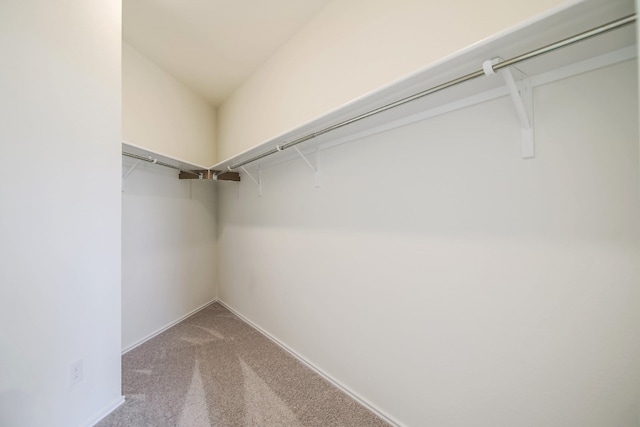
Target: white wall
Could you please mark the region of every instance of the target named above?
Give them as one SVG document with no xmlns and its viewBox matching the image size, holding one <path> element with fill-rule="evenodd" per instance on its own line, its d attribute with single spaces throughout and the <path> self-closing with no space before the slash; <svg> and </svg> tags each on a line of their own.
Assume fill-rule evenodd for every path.
<svg viewBox="0 0 640 427">
<path fill-rule="evenodd" d="M 123 97 L 123 139 L 128 142 L 169 156 L 202 165 L 207 166 L 215 163 L 216 111 L 205 100 L 137 51 L 127 43 L 123 43 L 122 89 Z"/>
<path fill-rule="evenodd" d="M 0 170 L 0 248 L 2 255 L 0 276 L 0 425 L 10 427 L 48 426 L 66 427 L 83 425 L 120 401 L 120 259 L 121 247 L 120 233 L 121 47 L 121 1 L 89 2 L 81 0 L 54 2 L 43 0 L 0 0 L 0 156 L 2 163 Z M 79 359 L 84 361 L 84 381 L 70 387 L 70 364 Z"/>
<path fill-rule="evenodd" d="M 215 185 L 212 181 L 179 180 L 176 171 L 151 165 L 137 167 L 126 179 L 122 196 L 122 348 L 126 349 L 199 307 L 215 299 L 215 256 L 216 223 L 215 216 Z M 131 166 L 131 161 L 125 161 L 124 170 Z"/>
<path fill-rule="evenodd" d="M 230 96 L 219 108 L 218 139 L 218 159 L 223 160 L 277 135 L 306 123 L 352 100 L 422 68 L 459 50 L 561 4 L 569 4 L 564 0 L 487 0 L 480 2 L 473 0 L 333 0 Z"/>
<path fill-rule="evenodd" d="M 321 187 L 315 190 L 309 168 L 300 159 L 263 170 L 263 197 L 257 197 L 255 184 L 247 180 L 240 184 L 239 198 L 233 185 L 219 188 L 219 297 L 232 307 L 406 426 L 638 426 L 640 384 L 640 195 L 639 186 L 636 64 L 634 60 L 540 87 L 535 90 L 537 158 L 525 161 L 520 158 L 520 130 L 510 99 L 504 98 L 366 138 L 321 152 Z"/>
<path fill-rule="evenodd" d="M 215 186 L 212 182 L 180 181 L 175 170 L 145 164 L 135 169 L 127 178 L 122 192 L 122 269 L 122 308 L 123 312 L 122 349 L 128 348 L 215 298 Z M 158 151 L 200 164 L 213 164 L 215 117 L 213 108 L 169 74 L 124 43 L 123 48 L 123 119 L 125 140 Z M 125 157 L 122 169 L 126 172 L 133 163 Z"/>
</svg>

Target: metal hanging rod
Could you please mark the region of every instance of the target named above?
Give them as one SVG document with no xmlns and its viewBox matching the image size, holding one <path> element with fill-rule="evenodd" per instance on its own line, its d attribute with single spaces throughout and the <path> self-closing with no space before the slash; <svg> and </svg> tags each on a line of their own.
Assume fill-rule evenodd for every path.
<svg viewBox="0 0 640 427">
<path fill-rule="evenodd" d="M 140 160 L 170 168 L 180 171 L 180 172 L 196 176 L 202 178 L 202 174 L 196 172 L 183 169 L 177 166 L 160 161 L 154 158 L 130 153 L 123 151 L 122 154 L 124 156 L 129 157 Z"/>
<path fill-rule="evenodd" d="M 467 81 L 475 79 L 485 75 L 484 68 L 441 84 L 369 111 L 354 117 L 309 134 L 287 143 L 283 144 L 243 161 L 235 163 L 226 168 L 230 171 L 236 169 L 260 159 L 264 158 L 319 136 L 378 114 Z M 619 19 L 581 33 L 503 61 L 493 65 L 493 69 L 496 71 L 553 51 L 585 40 L 631 24 L 636 21 L 636 14 L 632 14 Z"/>
</svg>

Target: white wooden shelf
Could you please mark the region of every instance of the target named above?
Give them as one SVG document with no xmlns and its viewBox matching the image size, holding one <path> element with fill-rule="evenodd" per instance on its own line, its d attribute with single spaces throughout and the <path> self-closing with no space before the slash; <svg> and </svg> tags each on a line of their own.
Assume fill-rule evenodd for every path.
<svg viewBox="0 0 640 427">
<path fill-rule="evenodd" d="M 210 170 L 211 166 L 206 166 L 191 162 L 156 151 L 145 148 L 127 141 L 122 141 L 122 151 L 149 158 L 153 158 L 166 163 L 174 165 L 182 169 L 189 170 Z"/>
<path fill-rule="evenodd" d="M 301 126 L 271 138 L 237 155 L 213 165 L 209 169 L 226 171 L 229 166 L 252 158 L 264 152 L 395 101 L 480 69 L 484 61 L 498 57 L 507 59 L 547 45 L 634 13 L 634 4 L 632 0 L 588 0 L 562 8 L 481 41 L 398 81 L 350 102 Z M 503 79 L 492 76 L 484 76 L 411 102 L 314 138 L 301 144 L 299 148 L 304 153 L 309 153 L 318 146 L 322 149 L 370 134 L 498 97 L 509 95 Z M 517 68 L 531 78 L 534 86 L 635 57 L 636 23 L 518 64 Z M 276 164 L 299 155 L 292 148 L 277 153 L 258 161 L 262 166 Z"/>
</svg>

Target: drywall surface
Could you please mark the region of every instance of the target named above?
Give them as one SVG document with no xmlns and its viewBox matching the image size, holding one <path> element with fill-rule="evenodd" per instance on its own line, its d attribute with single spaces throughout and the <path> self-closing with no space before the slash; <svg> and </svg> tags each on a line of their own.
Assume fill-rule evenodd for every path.
<svg viewBox="0 0 640 427">
<path fill-rule="evenodd" d="M 640 365 L 640 213 L 637 81 L 635 60 L 535 88 L 536 159 L 523 160 L 520 155 L 520 128 L 510 99 L 503 98 L 372 136 L 320 152 L 321 187 L 316 189 L 310 169 L 300 159 L 262 170 L 263 197 L 249 179 L 242 180 L 238 191 L 230 185 L 219 188 L 219 298 L 405 426 L 638 426 Z"/>
<path fill-rule="evenodd" d="M 215 185 L 212 181 L 179 180 L 176 171 L 153 165 L 141 165 L 131 172 L 124 183 L 122 197 L 122 346 L 125 350 L 145 338 L 215 298 Z M 127 170 L 132 164 L 126 160 L 122 167 Z"/>
<path fill-rule="evenodd" d="M 121 401 L 120 315 L 121 245 L 120 233 L 121 47 L 121 2 L 88 2 L 81 0 L 54 2 L 43 0 L 0 0 L 0 155 L 3 165 L 0 169 L 0 250 L 3 258 L 0 276 L 0 425 L 10 427 L 52 426 L 63 427 L 87 425 Z M 83 361 L 83 380 L 71 387 L 71 363 Z"/>
<path fill-rule="evenodd" d="M 215 163 L 216 111 L 202 98 L 126 43 L 123 43 L 122 69 L 123 129 L 123 139 L 127 142 L 176 158 L 208 167 Z"/>
<path fill-rule="evenodd" d="M 342 105 L 509 27 L 566 2 L 562 0 L 517 1 L 491 0 L 480 2 L 469 0 L 443 0 L 437 1 L 411 0 L 333 0 L 223 103 L 218 110 L 218 159 L 223 160 L 290 129 L 297 127 Z"/>
</svg>

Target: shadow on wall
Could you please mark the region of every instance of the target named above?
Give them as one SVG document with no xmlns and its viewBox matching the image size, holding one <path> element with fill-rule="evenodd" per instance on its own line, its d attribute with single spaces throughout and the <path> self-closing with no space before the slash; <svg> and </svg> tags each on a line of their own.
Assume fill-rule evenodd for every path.
<svg viewBox="0 0 640 427">
<path fill-rule="evenodd" d="M 141 163 L 137 165 L 128 177 L 124 179 L 122 188 L 123 196 L 135 196 L 152 197 L 160 199 L 174 199 L 191 200 L 200 204 L 209 212 L 213 214 L 216 212 L 215 203 L 210 193 L 216 193 L 216 184 L 209 180 L 181 180 L 177 177 L 179 172 L 160 166 Z M 124 159 L 122 167 L 123 175 L 134 165 L 135 161 Z"/>
<path fill-rule="evenodd" d="M 635 61 L 536 88 L 536 159 L 520 159 L 520 129 L 509 99 L 501 99 L 356 141 L 320 153 L 321 188 L 315 189 L 313 175 L 301 159 L 263 170 L 263 197 L 258 197 L 255 183 L 245 179 L 238 187 L 219 187 L 218 297 L 350 388 L 407 425 L 520 425 L 525 418 L 533 425 L 558 426 L 632 425 L 636 422 L 640 348 L 637 335 L 640 267 L 637 106 Z"/>
<path fill-rule="evenodd" d="M 0 425 L 7 426 L 29 426 L 34 425 L 33 412 L 33 397 L 24 391 L 17 389 L 11 389 L 0 393 Z"/>
<path fill-rule="evenodd" d="M 255 183 L 244 177 L 239 190 L 234 185 L 221 187 L 219 236 L 230 225 L 246 227 L 289 227 L 385 231 L 415 234 L 446 235 L 490 234 L 510 237 L 518 235 L 589 238 L 638 239 L 638 160 L 637 100 L 628 93 L 635 93 L 635 61 L 630 61 L 570 79 L 536 88 L 536 159 L 524 160 L 520 157 L 520 130 L 509 99 L 504 98 L 382 133 L 320 152 L 320 188 L 315 188 L 312 174 L 300 159 L 263 169 L 263 196 L 259 198 Z M 613 86 L 600 84 L 604 79 L 619 82 Z"/>
</svg>

